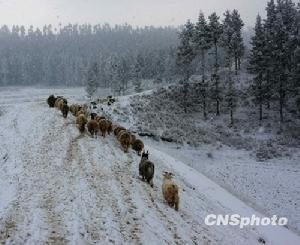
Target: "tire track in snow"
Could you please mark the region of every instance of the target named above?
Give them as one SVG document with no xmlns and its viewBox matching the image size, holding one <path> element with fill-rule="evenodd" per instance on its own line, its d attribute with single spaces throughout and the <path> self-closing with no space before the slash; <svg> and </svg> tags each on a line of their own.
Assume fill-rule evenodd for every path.
<svg viewBox="0 0 300 245">
<path fill-rule="evenodd" d="M 87 157 L 86 153 L 83 153 L 79 144 L 79 140 L 84 138 L 85 134 L 81 134 L 71 140 L 67 151 L 67 155 L 64 164 L 66 169 L 74 173 L 70 177 L 71 181 L 73 178 L 72 184 L 75 189 L 77 198 L 73 201 L 77 207 L 77 210 L 79 214 L 80 231 L 81 239 L 88 243 L 92 242 L 94 243 L 99 242 L 104 240 L 106 236 L 106 232 L 103 228 L 103 224 L 100 218 L 101 212 L 103 208 L 103 204 L 99 205 L 99 201 L 98 198 L 103 197 L 103 193 L 97 187 L 97 186 L 93 180 L 97 174 L 97 172 L 92 173 L 85 167 L 91 162 L 87 160 Z M 83 192 L 87 193 L 92 192 L 93 194 L 94 200 L 90 203 L 82 198 L 80 199 L 78 198 Z M 87 189 L 77 189 L 78 185 L 80 185 L 80 182 L 86 182 L 87 186 Z M 82 209 L 86 211 L 85 215 L 81 214 Z M 87 205 L 92 205 L 92 203 L 97 204 L 93 206 L 87 207 Z M 70 135 L 72 133 L 69 131 Z"/>
<path fill-rule="evenodd" d="M 72 171 L 76 170 L 78 179 L 86 183 L 86 189 L 77 190 L 77 194 L 82 197 L 81 201 L 76 201 L 81 208 L 77 208 L 83 212 L 79 215 L 81 220 L 81 235 L 83 240 L 87 243 L 97 243 L 105 241 L 108 243 L 119 243 L 123 241 L 119 233 L 121 229 L 120 222 L 122 218 L 120 209 L 118 204 L 118 200 L 112 195 L 113 191 L 110 185 L 108 184 L 112 176 L 110 169 L 104 168 L 104 159 L 99 159 L 104 154 L 101 140 L 91 138 L 85 133 L 74 138 L 70 143 L 68 151 L 66 165 L 70 165 L 73 161 L 73 167 Z M 70 135 L 74 134 L 74 132 L 69 131 Z M 100 155 L 94 154 L 98 152 L 102 153 Z"/>
<path fill-rule="evenodd" d="M 125 210 L 124 216 L 120 217 L 120 221 L 121 231 L 123 235 L 126 242 L 135 242 L 135 244 L 143 244 L 140 236 L 142 231 L 141 224 L 140 225 L 141 216 L 137 212 L 138 207 L 136 205 L 133 200 L 133 196 L 132 196 L 135 191 L 135 187 L 133 181 L 131 173 L 131 168 L 133 161 L 129 154 L 125 154 L 111 141 L 105 145 L 110 149 L 110 153 L 113 157 L 115 162 L 112 167 L 112 171 L 114 178 L 122 196 L 121 202 L 127 206 L 127 210 Z M 122 161 L 119 156 L 120 154 L 125 156 L 126 162 Z"/>
</svg>

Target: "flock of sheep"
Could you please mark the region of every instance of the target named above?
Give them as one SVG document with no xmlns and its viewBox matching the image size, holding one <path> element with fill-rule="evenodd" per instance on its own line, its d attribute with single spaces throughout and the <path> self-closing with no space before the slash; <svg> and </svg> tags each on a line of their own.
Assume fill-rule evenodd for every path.
<svg viewBox="0 0 300 245">
<path fill-rule="evenodd" d="M 91 106 L 74 104 L 69 107 L 68 102 L 65 98 L 58 96 L 50 95 L 47 100 L 48 106 L 52 108 L 54 107 L 60 110 L 64 118 L 67 118 L 70 111 L 76 119 L 76 123 L 81 134 L 84 133 L 86 128 L 92 137 L 97 137 L 99 130 L 103 137 L 105 137 L 113 132 L 120 144 L 126 154 L 131 146 L 137 153 L 140 157 L 141 154 L 141 160 L 139 164 L 139 174 L 142 178 L 142 180 L 147 181 L 153 188 L 153 181 L 155 166 L 149 159 L 149 153 L 144 151 L 144 143 L 133 134 L 129 132 L 126 128 L 113 124 L 112 122 L 104 117 L 90 111 L 90 107 L 96 106 L 96 102 L 92 102 Z M 164 172 L 163 177 L 162 191 L 165 199 L 170 206 L 175 208 L 177 212 L 179 208 L 179 189 L 177 185 L 173 180 L 174 175 L 169 172 Z M 110 105 L 115 100 L 110 97 L 107 103 Z"/>
</svg>

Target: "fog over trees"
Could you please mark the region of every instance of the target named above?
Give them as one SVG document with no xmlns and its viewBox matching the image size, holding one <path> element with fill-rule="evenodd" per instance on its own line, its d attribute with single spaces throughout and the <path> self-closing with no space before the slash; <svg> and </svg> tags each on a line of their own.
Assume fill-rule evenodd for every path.
<svg viewBox="0 0 300 245">
<path fill-rule="evenodd" d="M 129 25 L 125 25 L 112 27 L 107 24 L 94 26 L 88 25 L 70 25 L 62 26 L 57 30 L 50 25 L 46 26 L 41 30 L 32 26 L 27 30 L 22 26 L 14 26 L 10 29 L 5 25 L 0 28 L 0 85 L 31 85 L 36 84 L 54 86 L 68 86 L 85 85 L 90 68 L 96 64 L 99 71 L 99 86 L 112 87 L 119 87 L 113 83 L 121 81 L 120 85 L 124 86 L 128 80 L 135 78 L 170 78 L 174 73 L 176 48 L 177 44 L 177 29 L 168 27 L 162 28 L 147 27 L 143 28 L 134 28 Z"/>
</svg>

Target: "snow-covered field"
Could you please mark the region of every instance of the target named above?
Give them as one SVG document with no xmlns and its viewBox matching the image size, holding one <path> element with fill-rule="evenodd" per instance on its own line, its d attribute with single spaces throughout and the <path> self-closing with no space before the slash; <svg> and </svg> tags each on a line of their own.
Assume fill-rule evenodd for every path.
<svg viewBox="0 0 300 245">
<path fill-rule="evenodd" d="M 249 202 L 234 191 L 230 192 L 217 184 L 200 173 L 192 163 L 205 158 L 193 156 L 194 152 L 170 150 L 166 143 L 155 144 L 152 140 L 147 141 L 146 147 L 150 152 L 150 159 L 155 163 L 156 169 L 153 189 L 138 178 L 138 169 L 139 157 L 132 151 L 125 155 L 114 136 L 94 139 L 86 135 L 80 135 L 75 125 L 75 119 L 71 115 L 65 120 L 57 110 L 49 108 L 45 101 L 50 94 L 63 95 L 71 101 L 84 101 L 83 88 L 71 89 L 5 88 L 1 88 L 0 93 L 0 242 L 5 244 L 186 244 L 257 244 L 263 240 L 268 244 L 300 244 L 300 237 L 292 231 L 284 227 L 274 226 L 247 227 L 243 229 L 233 226 L 205 226 L 204 221 L 207 214 L 231 214 L 235 213 L 245 216 L 252 215 L 265 216 L 264 210 L 256 210 L 249 206 Z M 168 207 L 164 201 L 161 193 L 162 171 L 169 171 L 175 172 L 175 179 L 180 188 L 180 208 L 179 213 Z M 235 166 L 220 165 L 219 160 L 224 158 L 221 151 L 210 150 L 213 156 L 208 163 L 221 170 L 215 175 L 217 179 L 222 169 Z M 287 178 L 292 179 L 299 174 L 297 167 L 289 166 L 290 172 L 286 170 L 287 165 L 281 170 L 287 174 Z M 299 181 L 293 182 L 284 181 L 282 185 L 288 184 L 290 188 L 297 188 Z M 207 167 L 198 168 L 206 174 L 215 170 Z M 287 196 L 299 204 L 297 197 L 288 193 Z M 239 171 L 227 170 L 237 174 L 242 172 L 242 167 L 236 167 Z M 285 213 L 299 220 L 294 213 Z M 246 165 L 244 171 L 249 171 Z M 263 185 L 262 189 L 269 187 Z"/>
</svg>

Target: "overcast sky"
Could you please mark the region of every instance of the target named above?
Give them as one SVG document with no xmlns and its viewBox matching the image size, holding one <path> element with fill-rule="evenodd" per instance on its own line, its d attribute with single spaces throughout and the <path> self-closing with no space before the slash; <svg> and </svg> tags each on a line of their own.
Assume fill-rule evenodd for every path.
<svg viewBox="0 0 300 245">
<path fill-rule="evenodd" d="M 6 24 L 10 26 L 14 24 L 18 24 L 40 26 L 47 24 L 59 25 L 60 21 L 63 25 L 69 23 L 106 23 L 115 24 L 128 23 L 137 26 L 153 25 L 156 26 L 164 26 L 168 25 L 177 26 L 183 24 L 187 19 L 196 20 L 200 9 L 207 15 L 215 10 L 220 15 L 227 9 L 231 9 L 235 8 L 239 10 L 244 21 L 247 26 L 253 26 L 258 12 L 264 16 L 267 0 L 0 0 L 0 25 Z"/>
</svg>

